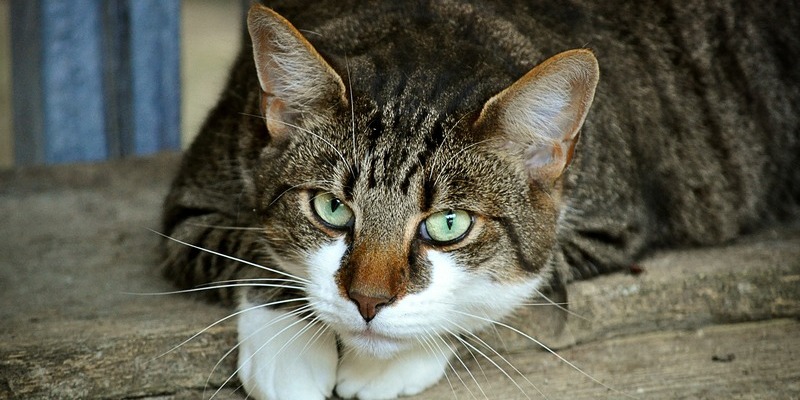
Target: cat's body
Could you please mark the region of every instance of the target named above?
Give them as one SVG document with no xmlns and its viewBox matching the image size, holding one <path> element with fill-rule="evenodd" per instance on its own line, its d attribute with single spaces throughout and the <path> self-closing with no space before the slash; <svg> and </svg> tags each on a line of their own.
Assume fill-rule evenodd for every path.
<svg viewBox="0 0 800 400">
<path fill-rule="evenodd" d="M 287 302 L 241 313 L 240 379 L 256 398 L 311 398 L 337 392 L 344 396 L 387 397 L 418 392 L 441 377 L 449 352 L 436 336 L 487 326 L 485 319 L 502 318 L 541 289 L 627 267 L 652 248 L 715 244 L 796 215 L 800 194 L 800 72 L 800 41 L 796 36 L 800 13 L 790 3 L 678 2 L 656 5 L 633 2 L 485 2 L 446 0 L 362 5 L 341 0 L 322 5 L 270 4 L 300 31 L 265 9 L 251 11 L 249 23 L 255 49 L 247 39 L 224 94 L 189 151 L 165 205 L 164 233 L 182 241 L 294 275 L 287 288 L 260 287 L 221 289 L 224 299 L 237 292 L 241 309 L 271 301 Z M 166 240 L 166 271 L 182 286 L 242 278 L 280 278 L 284 276 Z M 449 229 L 467 224 L 460 237 L 436 241 L 432 225 L 442 220 Z M 562 50 L 582 47 L 592 48 L 600 63 L 600 85 L 591 53 L 580 51 L 560 55 L 528 74 L 534 66 Z M 592 94 L 595 100 L 572 153 Z M 281 365 L 281 353 L 302 354 Z M 285 383 L 289 373 L 301 386 Z"/>
</svg>

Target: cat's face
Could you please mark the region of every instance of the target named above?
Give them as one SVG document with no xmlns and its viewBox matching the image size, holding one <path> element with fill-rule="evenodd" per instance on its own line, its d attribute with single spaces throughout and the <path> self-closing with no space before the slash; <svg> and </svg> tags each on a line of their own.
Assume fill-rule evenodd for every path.
<svg viewBox="0 0 800 400">
<path fill-rule="evenodd" d="M 491 146 L 483 144 L 477 132 L 467 132 L 474 121 L 462 121 L 463 127 L 441 127 L 446 134 L 440 144 L 427 139 L 436 129 L 418 131 L 404 137 L 386 125 L 383 132 L 373 132 L 368 125 L 377 110 L 355 121 L 355 144 L 350 110 L 323 126 L 314 127 L 314 135 L 292 128 L 290 143 L 280 150 L 267 150 L 261 166 L 261 213 L 268 243 L 282 269 L 312 281 L 307 290 L 317 314 L 346 339 L 382 355 L 428 331 L 456 330 L 482 325 L 482 321 L 456 312 L 464 312 L 494 319 L 502 316 L 534 293 L 554 239 L 555 200 L 546 192 L 530 185 L 524 171 Z M 379 299 L 372 311 L 359 295 Z"/>
<path fill-rule="evenodd" d="M 279 267 L 308 281 L 304 289 L 316 316 L 334 329 L 349 346 L 384 358 L 428 336 L 474 330 L 504 316 L 531 297 L 549 276 L 548 263 L 554 241 L 558 212 L 558 179 L 569 160 L 596 83 L 596 64 L 588 51 L 550 60 L 483 105 L 482 111 L 450 116 L 430 104 L 421 103 L 404 113 L 389 99 L 376 99 L 352 84 L 348 85 L 285 20 L 267 10 L 249 23 L 264 100 L 262 106 L 270 141 L 252 174 L 264 230 L 266 252 Z"/>
</svg>

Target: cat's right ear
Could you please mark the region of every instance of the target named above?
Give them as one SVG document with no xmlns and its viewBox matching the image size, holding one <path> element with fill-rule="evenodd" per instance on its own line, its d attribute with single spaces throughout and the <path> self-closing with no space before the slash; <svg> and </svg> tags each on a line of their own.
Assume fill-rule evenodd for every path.
<svg viewBox="0 0 800 400">
<path fill-rule="evenodd" d="M 495 137 L 502 148 L 520 161 L 531 179 L 547 185 L 553 184 L 560 178 L 572 159 L 581 128 L 592 103 L 599 76 L 598 62 L 590 50 L 578 49 L 564 52 L 550 58 L 534 68 L 516 82 L 491 99 L 485 104 L 478 121 L 478 125 Z"/>
<path fill-rule="evenodd" d="M 345 87 L 341 78 L 291 23 L 269 8 L 256 4 L 250 8 L 247 19 L 248 29 L 252 40 L 254 59 L 262 92 L 261 111 L 273 142 L 280 142 L 286 139 L 293 126 L 297 126 L 303 119 L 324 120 L 334 107 L 331 105 L 337 103 L 346 104 Z"/>
</svg>

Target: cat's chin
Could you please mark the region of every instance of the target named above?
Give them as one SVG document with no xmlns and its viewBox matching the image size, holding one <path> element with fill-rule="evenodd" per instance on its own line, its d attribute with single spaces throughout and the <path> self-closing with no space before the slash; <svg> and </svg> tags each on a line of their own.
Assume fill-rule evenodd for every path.
<svg viewBox="0 0 800 400">
<path fill-rule="evenodd" d="M 412 347 L 412 343 L 408 340 L 390 337 L 368 329 L 360 332 L 352 332 L 340 333 L 339 337 L 347 348 L 376 358 L 385 359 L 391 358 L 398 353 Z"/>
</svg>

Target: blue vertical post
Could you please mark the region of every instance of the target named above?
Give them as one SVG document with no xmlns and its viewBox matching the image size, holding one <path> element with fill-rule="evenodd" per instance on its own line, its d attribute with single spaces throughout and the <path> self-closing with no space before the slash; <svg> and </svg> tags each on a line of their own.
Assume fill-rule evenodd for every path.
<svg viewBox="0 0 800 400">
<path fill-rule="evenodd" d="M 104 127 L 104 111 L 102 97 L 102 66 L 100 57 L 99 14 L 94 0 L 70 1 L 12 1 L 12 82 L 15 114 L 14 119 L 16 160 L 18 164 L 53 163 L 81 160 L 99 160 L 107 157 Z M 31 51 L 18 54 L 19 47 L 31 45 Z M 19 59 L 26 55 L 33 58 L 32 62 Z M 22 83 L 29 83 L 32 87 L 23 87 Z M 19 33 L 28 36 L 20 38 Z"/>
<path fill-rule="evenodd" d="M 180 25 L 180 2 L 176 0 L 169 1 L 159 0 L 129 0 L 130 20 L 130 37 L 133 102 L 134 121 L 131 149 L 135 154 L 147 154 L 166 149 L 178 149 L 180 145 L 180 49 L 179 45 Z"/>
<path fill-rule="evenodd" d="M 16 164 L 21 165 L 85 161 L 144 154 L 180 148 L 180 52 L 179 48 L 180 0 L 11 0 L 12 40 L 12 60 L 15 148 Z"/>
</svg>

